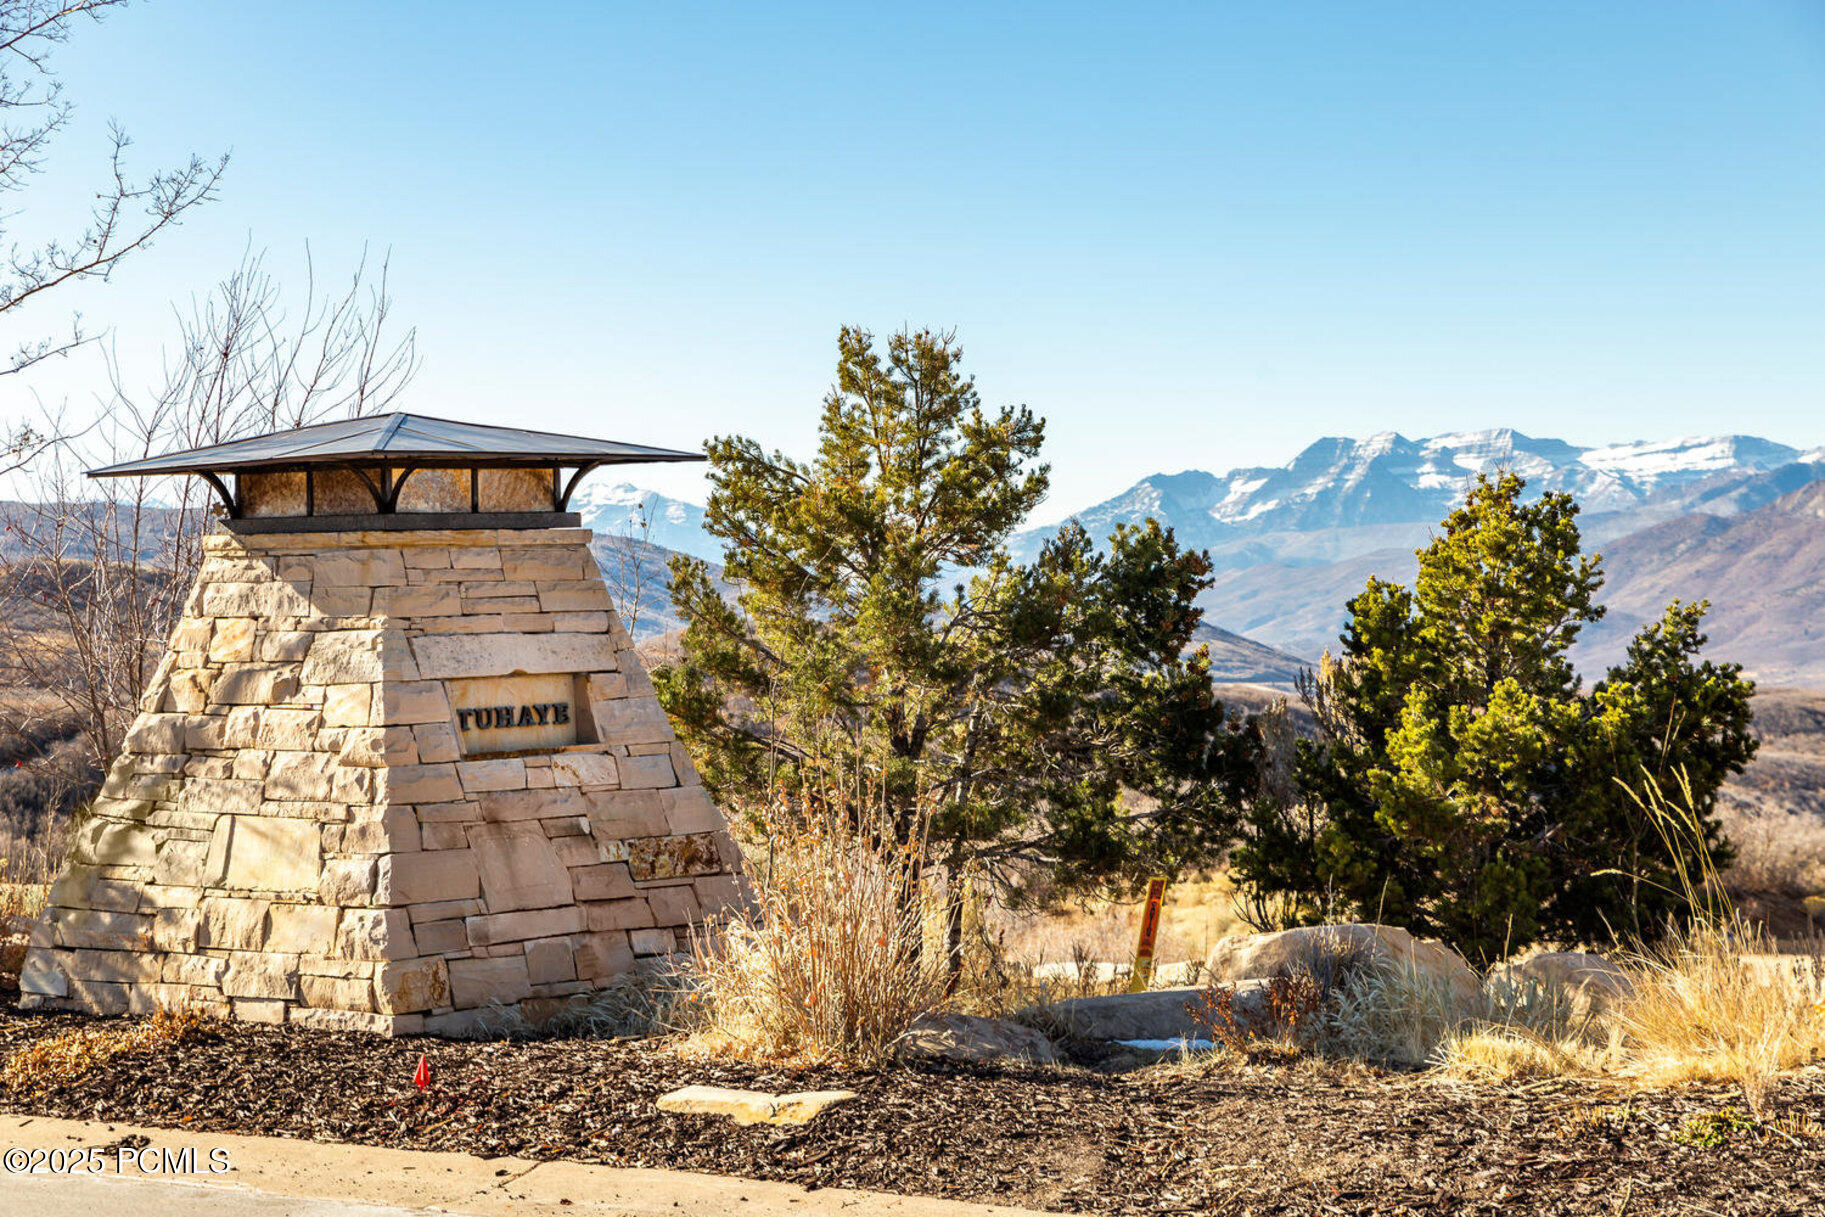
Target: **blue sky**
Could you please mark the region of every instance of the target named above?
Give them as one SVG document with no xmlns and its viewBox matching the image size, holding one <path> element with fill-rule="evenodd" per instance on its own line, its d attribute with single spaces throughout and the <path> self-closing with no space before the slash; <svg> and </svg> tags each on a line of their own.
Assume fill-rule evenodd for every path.
<svg viewBox="0 0 1825 1217">
<path fill-rule="evenodd" d="M 169 301 L 208 289 L 253 241 L 291 278 L 307 240 L 322 272 L 348 267 L 364 243 L 391 256 L 398 316 L 418 326 L 425 357 L 408 409 L 680 446 L 736 430 L 800 455 L 809 451 L 840 324 L 955 326 L 989 403 L 1025 402 L 1050 420 L 1054 518 L 1156 471 L 1282 462 L 1314 437 L 1394 429 L 1413 435 L 1504 425 L 1585 443 L 1741 430 L 1808 447 L 1825 442 L 1825 6 L 1816 3 L 993 5 L 278 3 L 159 0 L 79 31 L 56 61 L 81 112 L 42 185 L 14 199 L 22 234 L 56 225 L 98 170 L 107 118 L 130 128 L 141 165 L 231 149 L 222 200 L 80 302 L 90 321 L 111 327 L 130 366 L 147 367 L 170 335 Z M 94 362 L 73 361 L 39 380 L 40 393 L 86 397 L 101 384 Z M 59 327 L 68 299 L 16 317 L 21 333 Z M 656 469 L 638 481 L 700 497 L 693 473 Z"/>
</svg>

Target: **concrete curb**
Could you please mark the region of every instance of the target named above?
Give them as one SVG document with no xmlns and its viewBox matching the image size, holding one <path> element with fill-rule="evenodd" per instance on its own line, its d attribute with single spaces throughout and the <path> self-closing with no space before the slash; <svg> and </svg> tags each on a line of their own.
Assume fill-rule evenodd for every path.
<svg viewBox="0 0 1825 1217">
<path fill-rule="evenodd" d="M 235 1196 L 283 1197 L 492 1217 L 677 1217 L 681 1214 L 735 1214 L 746 1217 L 888 1214 L 894 1217 L 1031 1217 L 1031 1210 L 831 1188 L 811 1191 L 795 1185 L 675 1171 L 618 1168 L 563 1161 L 540 1162 L 511 1158 L 484 1159 L 461 1153 L 415 1151 L 143 1127 L 124 1124 L 9 1115 L 0 1117 L 0 1149 L 53 1150 L 102 1149 L 107 1171 L 66 1180 L 39 1173 L 27 1187 L 16 1174 L 0 1185 L 0 1214 L 93 1213 L 88 1197 L 186 1185 L 198 1203 L 184 1205 L 189 1213 L 269 1212 L 270 1204 L 236 1206 Z M 194 1149 L 194 1174 L 119 1168 L 118 1143 L 136 1135 L 149 1139 L 146 1151 Z M 230 1170 L 209 1174 L 210 1151 L 225 1150 Z M 70 1205 L 56 1203 L 63 1187 L 68 1187 Z"/>
</svg>

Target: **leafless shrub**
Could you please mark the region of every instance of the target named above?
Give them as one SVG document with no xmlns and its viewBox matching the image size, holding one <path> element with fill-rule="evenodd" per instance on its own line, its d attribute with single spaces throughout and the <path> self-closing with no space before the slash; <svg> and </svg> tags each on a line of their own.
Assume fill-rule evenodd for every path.
<svg viewBox="0 0 1825 1217">
<path fill-rule="evenodd" d="M 1735 894 L 1768 893 L 1797 896 L 1825 893 L 1825 817 L 1783 810 L 1730 806 L 1721 806 L 1719 816 L 1723 833 L 1736 849 L 1736 858 L 1721 878 L 1728 889 Z"/>
<path fill-rule="evenodd" d="M 43 691 L 49 703 L 43 714 L 75 723 L 80 749 L 21 751 L 20 763 L 68 791 L 93 790 L 99 760 L 113 755 L 136 710 L 201 561 L 201 539 L 215 515 L 206 490 L 190 479 L 84 481 L 82 470 L 166 451 L 186 449 L 338 416 L 351 417 L 386 409 L 416 369 L 415 334 L 391 340 L 385 265 L 372 277 L 363 263 L 340 294 L 322 295 L 312 277 L 297 311 L 291 312 L 259 255 L 252 255 L 210 294 L 179 317 L 179 341 L 151 389 L 134 389 L 111 357 L 112 395 L 96 420 L 44 452 L 30 474 L 30 494 L 7 521 L 0 561 L 0 684 Z M 38 730 L 34 720 L 0 717 L 0 750 Z"/>
<path fill-rule="evenodd" d="M 643 607 L 654 591 L 655 576 L 660 574 L 649 558 L 651 522 L 645 503 L 635 504 L 620 527 L 626 531 L 602 535 L 595 546 L 599 565 L 615 606 L 631 636 L 638 636 Z"/>
</svg>

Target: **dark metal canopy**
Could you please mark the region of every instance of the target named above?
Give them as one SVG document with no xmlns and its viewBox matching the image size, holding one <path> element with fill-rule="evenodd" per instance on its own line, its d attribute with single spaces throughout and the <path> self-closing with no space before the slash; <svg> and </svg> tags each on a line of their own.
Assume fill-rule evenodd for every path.
<svg viewBox="0 0 1825 1217">
<path fill-rule="evenodd" d="M 399 413 L 313 425 L 87 471 L 92 478 L 197 475 L 207 481 L 220 499 L 227 518 L 246 531 L 296 531 L 302 524 L 383 527 L 481 526 L 536 527 L 577 521 L 566 513 L 572 493 L 585 474 L 601 466 L 640 463 L 704 461 L 699 453 Z M 550 511 L 481 514 L 475 470 L 545 468 L 552 473 Z M 414 472 L 433 469 L 470 469 L 471 509 L 468 513 L 397 513 L 401 491 Z M 305 507 L 303 517 L 245 519 L 244 475 L 304 473 Z M 377 517 L 320 516 L 313 505 L 313 476 L 333 469 L 353 473 L 371 495 Z M 563 468 L 573 470 L 567 479 L 560 477 Z M 224 479 L 233 476 L 233 489 Z"/>
<path fill-rule="evenodd" d="M 88 472 L 94 478 L 291 470 L 358 465 L 408 465 L 447 467 L 483 467 L 594 466 L 637 463 L 701 461 L 707 458 L 696 453 L 573 436 L 470 423 L 404 413 L 325 423 L 110 466 Z"/>
</svg>

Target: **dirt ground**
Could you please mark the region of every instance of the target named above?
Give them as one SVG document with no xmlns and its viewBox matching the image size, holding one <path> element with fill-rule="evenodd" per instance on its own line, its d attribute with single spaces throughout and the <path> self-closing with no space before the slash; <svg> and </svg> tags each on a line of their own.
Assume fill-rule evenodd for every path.
<svg viewBox="0 0 1825 1217">
<path fill-rule="evenodd" d="M 481 1043 L 405 1040 L 238 1025 L 210 1028 L 182 1045 L 119 1058 L 78 1079 L 27 1092 L 0 1085 L 0 1111 L 402 1147 L 658 1167 L 1098 1213 L 1649 1215 L 1653 1214 L 1825 1214 L 1825 1069 L 1783 1081 L 1759 1130 L 1725 1123 L 1715 1137 L 1694 1136 L 1694 1122 L 1741 1102 L 1721 1088 L 1633 1096 L 1584 1082 L 1474 1087 L 1425 1077 L 1272 1063 L 1202 1071 L 1107 1060 L 1045 1070 L 931 1064 L 880 1071 L 789 1070 L 678 1060 L 663 1042 L 584 1040 Z M 736 1127 L 713 1117 L 661 1114 L 653 1103 L 665 1091 L 693 1082 L 783 1091 L 844 1086 L 862 1097 L 806 1127 Z M 0 1011 L 0 1054 L 77 1023 L 78 1016 L 23 1015 Z M 428 1054 L 433 1086 L 421 1095 L 410 1082 L 421 1051 Z"/>
</svg>

